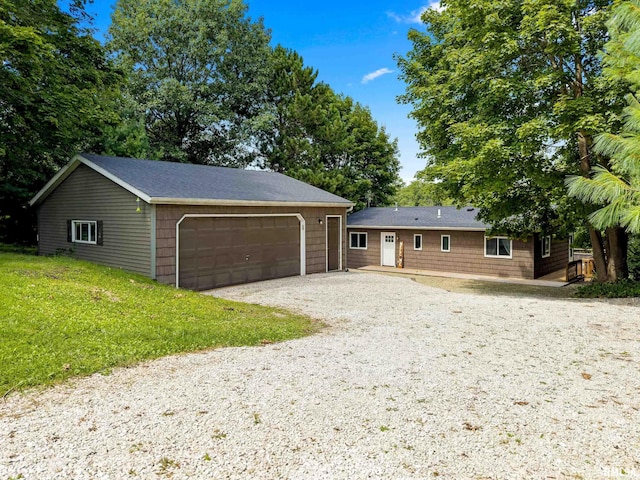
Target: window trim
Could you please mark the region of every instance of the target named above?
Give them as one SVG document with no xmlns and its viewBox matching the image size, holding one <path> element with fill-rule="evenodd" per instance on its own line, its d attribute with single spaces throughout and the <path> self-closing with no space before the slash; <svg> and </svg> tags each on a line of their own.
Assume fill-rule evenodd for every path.
<svg viewBox="0 0 640 480">
<path fill-rule="evenodd" d="M 423 235 L 421 234 L 414 234 L 413 237 L 413 249 L 421 251 L 423 248 Z M 420 238 L 420 246 L 418 249 L 416 246 L 416 239 L 419 238 Z"/>
<path fill-rule="evenodd" d="M 551 236 L 549 235 L 545 235 L 541 237 L 541 258 L 549 258 L 551 255 Z M 545 244 L 548 240 L 548 250 L 545 254 Z"/>
<path fill-rule="evenodd" d="M 98 222 L 90 220 L 71 220 L 71 239 L 72 243 L 87 244 L 93 245 L 97 245 L 98 241 Z M 89 240 L 84 240 L 76 238 L 76 229 L 79 224 L 81 229 L 83 224 L 88 224 L 88 234 Z M 94 234 L 93 239 L 91 237 L 92 225 Z"/>
<path fill-rule="evenodd" d="M 445 235 L 441 235 L 441 252 L 443 252 L 447 253 L 451 252 L 451 235 L 447 234 Z M 444 249 L 444 240 L 445 236 L 448 240 L 448 248 L 446 249 Z"/>
<path fill-rule="evenodd" d="M 484 255 L 486 258 L 513 259 L 513 240 L 505 236 L 495 236 L 489 237 L 485 235 L 484 238 Z M 499 239 L 509 240 L 509 255 L 499 255 Z M 487 254 L 487 239 L 495 239 L 497 243 L 496 250 L 497 254 L 493 255 Z"/>
<path fill-rule="evenodd" d="M 367 250 L 368 248 L 368 232 L 367 232 L 351 231 L 353 232 L 349 232 L 349 249 L 362 250 Z M 364 235 L 365 241 L 365 245 L 364 247 L 360 246 L 353 247 L 352 238 L 353 235 L 358 235 L 358 238 L 360 238 L 359 235 Z M 360 243 L 359 241 L 355 242 L 359 245 Z"/>
</svg>

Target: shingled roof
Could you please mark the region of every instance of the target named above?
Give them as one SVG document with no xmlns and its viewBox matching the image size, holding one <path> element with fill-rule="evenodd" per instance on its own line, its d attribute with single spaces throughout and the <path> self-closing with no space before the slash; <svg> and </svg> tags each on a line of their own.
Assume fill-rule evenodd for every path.
<svg viewBox="0 0 640 480">
<path fill-rule="evenodd" d="M 476 219 L 478 210 L 472 207 L 460 208 L 445 206 L 436 206 L 434 207 L 382 207 L 368 208 L 354 213 L 348 216 L 347 223 L 349 228 L 357 227 L 368 228 L 403 228 L 440 230 L 451 229 L 484 231 L 490 226 Z"/>
<path fill-rule="evenodd" d="M 294 204 L 348 207 L 352 205 L 350 201 L 285 175 L 273 172 L 220 167 L 88 154 L 82 154 L 77 156 L 66 166 L 30 201 L 32 205 L 40 202 L 80 165 L 85 165 L 108 178 L 148 203 L 165 204 L 203 204 L 232 205 L 244 204 L 263 205 Z"/>
</svg>

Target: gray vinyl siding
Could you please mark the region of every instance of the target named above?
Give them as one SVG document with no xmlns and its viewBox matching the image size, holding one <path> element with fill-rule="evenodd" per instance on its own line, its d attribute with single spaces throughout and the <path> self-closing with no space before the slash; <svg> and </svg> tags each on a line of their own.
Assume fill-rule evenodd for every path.
<svg viewBox="0 0 640 480">
<path fill-rule="evenodd" d="M 148 276 L 153 276 L 151 269 L 151 206 L 140 200 L 140 212 L 136 212 L 136 196 L 88 167 L 81 165 L 72 173 L 47 197 L 38 210 L 39 254 L 50 255 L 64 251 L 74 257 L 109 266 L 116 267 Z M 67 242 L 67 220 L 103 221 L 103 245 L 96 245 L 72 243 Z"/>
</svg>

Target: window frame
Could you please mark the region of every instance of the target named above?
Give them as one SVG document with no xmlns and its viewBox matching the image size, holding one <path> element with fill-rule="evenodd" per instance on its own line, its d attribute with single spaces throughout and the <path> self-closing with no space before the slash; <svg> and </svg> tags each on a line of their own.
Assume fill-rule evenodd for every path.
<svg viewBox="0 0 640 480">
<path fill-rule="evenodd" d="M 355 231 L 357 232 L 349 232 L 349 249 L 362 250 L 367 250 L 368 248 L 368 232 L 359 232 Z M 355 243 L 359 246 L 353 246 L 353 244 L 352 239 L 354 235 L 357 235 L 358 241 Z M 364 246 L 360 246 L 360 241 L 361 235 L 364 235 L 364 240 L 365 244 Z"/>
<path fill-rule="evenodd" d="M 413 237 L 413 246 L 415 251 L 421 251 L 423 248 L 423 235 L 421 234 L 414 234 Z M 420 240 L 420 244 L 419 248 L 417 247 L 416 246 L 416 239 L 419 238 Z"/>
<path fill-rule="evenodd" d="M 440 247 L 441 252 L 443 252 L 447 253 L 451 252 L 451 235 L 447 234 L 443 234 L 442 236 L 441 234 L 441 243 Z M 447 249 L 444 248 L 444 239 L 447 238 Z"/>
<path fill-rule="evenodd" d="M 98 245 L 98 222 L 93 220 L 71 220 L 71 242 L 81 244 Z M 84 240 L 77 238 L 76 233 L 78 225 L 80 227 L 81 237 L 82 235 L 82 225 L 87 224 L 88 240 Z M 93 239 L 91 234 L 93 230 Z"/>
<path fill-rule="evenodd" d="M 541 258 L 549 258 L 551 255 L 551 236 L 549 235 L 545 235 L 540 238 L 541 249 Z M 548 249 L 545 254 L 545 246 L 548 241 Z"/>
<path fill-rule="evenodd" d="M 495 236 L 489 237 L 485 235 L 484 238 L 484 255 L 486 258 L 513 259 L 513 240 L 505 236 Z M 500 240 L 509 240 L 509 255 L 500 255 Z M 496 255 L 492 255 L 487 253 L 487 240 L 496 240 Z"/>
</svg>

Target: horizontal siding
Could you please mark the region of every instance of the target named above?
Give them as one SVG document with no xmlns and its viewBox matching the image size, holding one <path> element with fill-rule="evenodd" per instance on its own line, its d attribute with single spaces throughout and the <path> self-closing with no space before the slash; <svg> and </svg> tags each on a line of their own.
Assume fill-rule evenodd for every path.
<svg viewBox="0 0 640 480">
<path fill-rule="evenodd" d="M 151 276 L 151 248 L 150 243 L 151 207 L 140 201 L 141 212 L 136 212 L 136 196 L 82 164 L 47 197 L 38 210 L 39 253 L 47 255 L 63 252 L 69 253 L 74 257 Z M 67 242 L 67 220 L 94 220 L 103 222 L 103 245 L 76 244 Z"/>
<path fill-rule="evenodd" d="M 305 236 L 306 244 L 306 256 L 305 263 L 307 274 L 326 272 L 326 215 L 342 215 L 343 232 L 342 265 L 346 268 L 346 208 L 327 208 L 315 207 L 311 208 L 281 207 L 241 207 L 207 206 L 159 205 L 156 208 L 156 263 L 157 280 L 162 283 L 175 284 L 175 268 L 176 224 L 184 214 L 290 214 L 294 213 L 301 214 L 305 220 L 306 228 Z"/>
<path fill-rule="evenodd" d="M 512 258 L 489 258 L 484 256 L 484 232 L 440 231 L 396 230 L 396 260 L 399 255 L 400 242 L 404 242 L 404 267 L 418 269 L 506 277 L 533 278 L 534 273 L 533 250 L 533 242 L 512 240 Z M 368 236 L 368 246 L 367 250 L 348 249 L 348 268 L 358 268 L 368 265 L 380 265 L 380 230 L 349 228 L 348 232 L 366 232 Z M 441 252 L 441 235 L 450 235 L 450 252 Z M 422 234 L 422 250 L 414 250 L 414 234 Z"/>
</svg>

